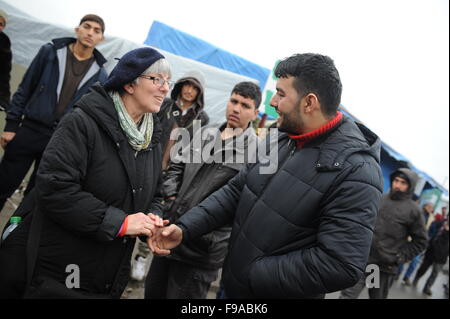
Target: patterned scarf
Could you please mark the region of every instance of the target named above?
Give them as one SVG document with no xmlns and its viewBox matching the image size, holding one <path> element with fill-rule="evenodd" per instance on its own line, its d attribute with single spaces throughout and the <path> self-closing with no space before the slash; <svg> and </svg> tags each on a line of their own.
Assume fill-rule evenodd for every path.
<svg viewBox="0 0 450 319">
<path fill-rule="evenodd" d="M 121 127 L 128 139 L 128 143 L 131 145 L 134 150 L 139 151 L 147 148 L 150 144 L 153 132 L 153 117 L 151 113 L 145 113 L 141 124 L 139 129 L 133 120 L 128 113 L 118 92 L 114 91 L 115 92 L 110 92 L 110 95 L 113 100 L 115 108 L 117 112 L 119 118 L 119 122 Z"/>
</svg>

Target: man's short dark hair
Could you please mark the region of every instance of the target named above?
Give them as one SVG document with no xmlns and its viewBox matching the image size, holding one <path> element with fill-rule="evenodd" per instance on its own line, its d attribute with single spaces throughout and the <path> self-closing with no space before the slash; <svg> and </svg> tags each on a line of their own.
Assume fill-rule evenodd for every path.
<svg viewBox="0 0 450 319">
<path fill-rule="evenodd" d="M 285 78 L 291 76 L 295 77 L 293 86 L 302 97 L 309 93 L 314 93 L 318 98 L 322 108 L 322 112 L 329 117 L 334 116 L 340 104 L 342 91 L 342 85 L 339 74 L 335 66 L 333 61 L 330 57 L 318 54 L 308 53 L 304 54 L 296 54 L 281 61 L 277 66 L 275 70 L 275 76 Z"/>
<path fill-rule="evenodd" d="M 237 94 L 242 96 L 245 98 L 249 98 L 253 100 L 255 104 L 255 107 L 257 110 L 261 102 L 262 96 L 261 91 L 258 85 L 254 83 L 249 81 L 244 81 L 246 82 L 241 82 L 237 84 L 236 84 L 231 93 L 232 94 Z"/>
<path fill-rule="evenodd" d="M 79 25 L 86 21 L 92 21 L 97 23 L 101 26 L 102 32 L 104 35 L 105 28 L 105 24 L 103 20 L 100 16 L 93 14 L 87 14 L 81 19 Z"/>
</svg>

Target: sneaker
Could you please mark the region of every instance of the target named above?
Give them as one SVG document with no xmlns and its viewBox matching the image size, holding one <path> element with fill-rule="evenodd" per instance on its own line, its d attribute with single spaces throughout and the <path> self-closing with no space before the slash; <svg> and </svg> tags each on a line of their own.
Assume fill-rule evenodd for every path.
<svg viewBox="0 0 450 319">
<path fill-rule="evenodd" d="M 403 279 L 403 284 L 405 284 L 407 286 L 411 286 L 411 282 L 410 282 L 409 278 L 405 277 Z"/>
<path fill-rule="evenodd" d="M 137 281 L 141 281 L 144 279 L 145 275 L 146 266 L 147 258 L 145 258 L 141 256 L 136 256 L 136 258 L 134 261 L 131 271 L 131 278 Z"/>
<path fill-rule="evenodd" d="M 418 281 L 418 279 L 414 279 L 412 285 L 413 287 L 417 287 Z"/>
<path fill-rule="evenodd" d="M 424 288 L 423 291 L 423 293 L 429 296 L 432 296 L 432 293 L 430 289 L 428 288 Z"/>
</svg>

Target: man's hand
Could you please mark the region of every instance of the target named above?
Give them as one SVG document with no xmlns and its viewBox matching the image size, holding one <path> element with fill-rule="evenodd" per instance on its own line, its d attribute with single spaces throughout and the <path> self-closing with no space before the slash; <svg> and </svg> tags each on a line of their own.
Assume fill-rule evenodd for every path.
<svg viewBox="0 0 450 319">
<path fill-rule="evenodd" d="M 158 216 L 151 213 L 147 215 L 143 213 L 135 213 L 137 214 L 132 214 L 128 216 L 128 222 L 127 229 L 124 235 L 133 236 L 145 235 L 151 237 L 153 233 L 157 227 L 162 227 L 170 222 L 167 220 L 163 220 Z"/>
<path fill-rule="evenodd" d="M 5 149 L 7 144 L 15 137 L 16 133 L 14 132 L 3 132 L 0 138 L 0 146 L 4 149 Z"/>
<path fill-rule="evenodd" d="M 181 243 L 183 234 L 181 228 L 173 224 L 163 228 L 159 228 L 155 230 L 154 236 L 148 239 L 147 243 L 153 254 L 161 256 L 165 256 L 170 254 L 170 249 L 177 247 Z"/>
<path fill-rule="evenodd" d="M 153 222 L 153 224 L 157 227 L 163 227 L 169 224 L 169 220 L 164 220 L 160 217 L 159 216 L 152 213 L 149 213 L 148 215 Z"/>
</svg>

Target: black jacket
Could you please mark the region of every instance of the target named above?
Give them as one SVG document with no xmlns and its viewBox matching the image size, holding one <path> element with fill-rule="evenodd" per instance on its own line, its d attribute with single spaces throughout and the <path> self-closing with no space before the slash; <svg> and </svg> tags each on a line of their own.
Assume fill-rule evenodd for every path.
<svg viewBox="0 0 450 319">
<path fill-rule="evenodd" d="M 12 58 L 11 45 L 9 37 L 4 33 L 0 31 L 0 107 L 8 108 L 10 99 L 10 77 Z"/>
<path fill-rule="evenodd" d="M 131 148 L 119 124 L 117 115 L 112 100 L 100 85 L 95 85 L 90 92 L 80 99 L 74 112 L 64 117 L 50 141 L 42 158 L 37 175 L 36 187 L 40 209 L 44 216 L 43 226 L 36 270 L 36 276 L 45 276 L 53 278 L 63 283 L 68 274 L 64 271 L 68 264 L 78 265 L 81 273 L 81 290 L 90 292 L 107 294 L 119 298 L 128 281 L 129 264 L 135 240 L 127 237 L 118 239 L 117 235 L 125 217 L 129 214 L 140 212 L 146 213 L 155 212 L 161 215 L 160 198 L 154 198 L 161 169 L 160 125 L 156 115 L 152 143 L 147 149 L 137 152 Z"/>
<path fill-rule="evenodd" d="M 417 182 L 418 176 L 409 169 L 401 168 L 391 174 L 391 179 L 397 172 L 401 172 L 407 176 L 410 182 L 410 186 L 407 192 L 401 198 L 392 199 L 391 193 L 383 195 L 376 223 L 374 235 L 369 260 L 369 264 L 377 264 L 380 268 L 380 270 L 392 274 L 396 274 L 399 265 L 410 260 L 426 249 L 427 243 L 427 237 L 424 220 L 422 216 L 422 209 L 411 198 Z M 407 240 L 409 236 L 413 239 L 411 241 Z"/>
<path fill-rule="evenodd" d="M 430 240 L 429 245 L 426 252 L 426 258 L 431 259 L 434 263 L 445 264 L 449 255 L 449 230 L 442 229 Z"/>
<path fill-rule="evenodd" d="M 28 68 L 16 92 L 13 96 L 10 107 L 7 113 L 5 131 L 16 132 L 23 120 L 23 125 L 48 128 L 53 130 L 56 124 L 55 111 L 64 76 L 66 57 L 65 53 L 69 44 L 75 42 L 76 38 L 62 38 L 52 40 L 53 43 L 49 43 L 42 46 L 40 50 Z M 106 60 L 99 51 L 95 49 L 94 54 L 95 61 L 90 68 L 81 82 L 74 96 L 65 109 L 66 113 L 72 111 L 74 103 L 83 95 L 88 92 L 89 88 L 97 81 L 103 82 L 107 79 L 107 74 L 103 66 Z"/>
<path fill-rule="evenodd" d="M 167 171 L 162 188 L 162 192 L 165 198 L 176 195 L 176 200 L 167 202 L 164 208 L 164 217 L 174 222 L 186 212 L 223 186 L 243 168 L 246 162 L 255 159 L 257 147 L 257 137 L 253 129 L 250 125 L 241 135 L 232 139 L 228 139 L 226 144 L 216 148 L 211 154 L 204 154 L 208 157 L 202 158 L 202 163 L 195 163 L 191 160 L 177 163 L 172 162 Z M 168 258 L 204 269 L 218 269 L 222 266 L 228 247 L 228 241 L 231 230 L 231 224 L 179 245 L 172 251 Z M 203 140 L 201 149 L 194 151 L 191 143 L 191 159 L 194 158 L 194 152 L 203 152 L 210 145 L 214 145 L 218 140 L 222 144 L 219 134 L 213 136 L 213 133 L 218 133 L 224 129 L 225 125 L 207 127 L 203 130 L 213 129 Z M 229 154 L 230 158 L 224 161 L 223 154 Z M 241 155 L 245 162 L 238 158 L 237 154 Z"/>
<path fill-rule="evenodd" d="M 262 165 L 261 156 L 256 164 L 249 164 L 226 185 L 181 217 L 177 223 L 182 227 L 185 242 L 226 223 L 233 223 L 228 252 L 222 274 L 226 296 L 232 298 L 323 298 L 323 294 L 343 289 L 354 285 L 364 273 L 370 246 L 377 211 L 382 192 L 382 176 L 379 164 L 380 144 L 379 138 L 364 126 L 345 117 L 335 128 L 299 149 L 286 134 L 281 134 L 278 143 L 278 170 L 273 174 L 260 174 Z"/>
</svg>

